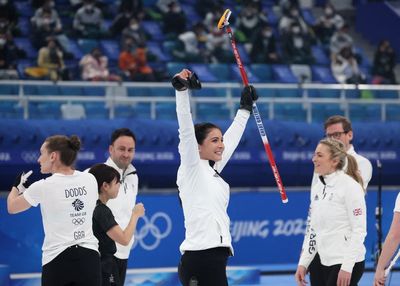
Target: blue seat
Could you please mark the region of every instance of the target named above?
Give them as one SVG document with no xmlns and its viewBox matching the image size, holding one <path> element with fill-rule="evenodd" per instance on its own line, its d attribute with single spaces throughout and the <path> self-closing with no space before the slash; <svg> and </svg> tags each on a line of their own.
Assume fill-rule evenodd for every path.
<svg viewBox="0 0 400 286">
<path fill-rule="evenodd" d="M 30 21 L 28 17 L 24 17 L 20 16 L 18 20 L 18 27 L 21 33 L 21 36 L 26 37 L 28 37 L 30 35 L 31 31 L 31 26 Z"/>
<path fill-rule="evenodd" d="M 208 65 L 209 70 L 211 71 L 213 75 L 221 81 L 225 81 L 226 82 L 231 81 L 230 70 L 228 64 L 220 63 L 212 63 Z"/>
<path fill-rule="evenodd" d="M 176 105 L 175 103 L 165 102 L 158 102 L 160 103 L 156 103 L 156 119 L 161 119 L 176 120 L 177 116 L 176 115 Z"/>
<path fill-rule="evenodd" d="M 272 70 L 270 65 L 268 64 L 251 64 L 250 67 L 254 74 L 259 78 L 261 82 L 272 82 Z"/>
<path fill-rule="evenodd" d="M 389 121 L 400 121 L 400 105 L 390 105 L 386 106 L 386 120 Z"/>
<path fill-rule="evenodd" d="M 159 23 L 155 21 L 150 21 L 146 20 L 141 22 L 141 25 L 147 35 L 148 34 L 151 38 L 152 40 L 157 41 L 162 41 L 164 38 L 164 34 L 161 28 Z"/>
<path fill-rule="evenodd" d="M 312 77 L 314 82 L 329 83 L 337 83 L 336 79 L 334 77 L 330 68 L 325 66 L 321 66 L 313 65 L 312 67 L 311 65 Z"/>
<path fill-rule="evenodd" d="M 316 22 L 316 20 L 311 10 L 309 9 L 301 9 L 301 12 L 305 22 L 309 25 L 312 26 L 314 26 Z"/>
<path fill-rule="evenodd" d="M 170 97 L 174 97 L 175 95 L 175 90 L 173 88 L 169 87 L 158 87 L 156 88 L 152 88 L 151 91 L 151 95 L 154 96 Z"/>
<path fill-rule="evenodd" d="M 311 107 L 312 109 L 312 122 L 318 123 L 322 123 L 323 122 L 329 117 L 333 115 L 344 115 L 344 111 L 340 108 L 340 104 L 335 104 L 313 103 Z"/>
<path fill-rule="evenodd" d="M 101 40 L 100 42 L 100 46 L 105 56 L 107 56 L 109 60 L 113 60 L 114 61 L 118 60 L 120 50 L 118 42 L 114 40 Z"/>
<path fill-rule="evenodd" d="M 37 89 L 37 94 L 40 95 L 49 96 L 60 95 L 59 90 L 57 85 L 39 85 L 35 88 Z"/>
<path fill-rule="evenodd" d="M 73 55 L 75 59 L 79 60 L 83 57 L 83 53 L 78 44 L 76 40 L 72 39 L 69 40 L 68 52 L 72 54 Z"/>
<path fill-rule="evenodd" d="M 187 67 L 188 66 L 184 63 L 174 62 L 168 62 L 166 66 L 167 70 L 167 72 L 170 78 L 171 77 L 175 75 L 175 74 L 180 72 L 182 69 Z"/>
<path fill-rule="evenodd" d="M 185 14 L 188 20 L 188 23 L 193 24 L 200 22 L 204 21 L 203 20 L 199 15 L 195 9 L 195 5 L 193 5 L 181 3 L 180 5 L 182 9 L 182 11 L 185 11 Z"/>
<path fill-rule="evenodd" d="M 324 65 L 328 66 L 330 64 L 330 60 L 329 58 L 322 47 L 317 45 L 311 47 L 312 53 L 315 59 L 316 63 L 320 65 Z"/>
<path fill-rule="evenodd" d="M 16 9 L 17 10 L 19 15 L 26 17 L 31 17 L 34 15 L 34 11 L 30 3 L 26 2 L 13 1 Z"/>
<path fill-rule="evenodd" d="M 196 107 L 196 119 L 199 121 L 203 121 L 224 120 L 228 120 L 230 117 L 230 112 L 226 105 L 227 104 L 206 103 L 198 103 Z"/>
<path fill-rule="evenodd" d="M 398 91 L 382 90 L 377 90 L 373 92 L 375 93 L 376 98 L 387 99 L 398 99 L 399 97 L 399 93 Z"/>
<path fill-rule="evenodd" d="M 272 65 L 272 71 L 274 80 L 281 83 L 297 83 L 298 81 L 294 74 L 292 72 L 288 65 Z"/>
<path fill-rule="evenodd" d="M 82 39 L 78 39 L 77 42 L 78 45 L 83 54 L 87 54 L 91 52 L 94 48 L 99 46 L 98 40 L 92 39 L 80 38 Z"/>
<path fill-rule="evenodd" d="M 14 38 L 14 41 L 16 45 L 19 49 L 23 50 L 26 52 L 26 56 L 30 59 L 32 59 L 36 60 L 38 55 L 38 52 L 34 47 L 31 42 L 28 38 Z"/>
<path fill-rule="evenodd" d="M 47 103 L 39 103 L 37 106 L 38 111 L 40 115 L 40 119 L 60 119 L 61 117 L 61 112 L 60 108 L 61 104 L 57 102 L 51 102 Z"/>
<path fill-rule="evenodd" d="M 38 95 L 38 92 L 37 85 L 24 85 L 23 87 L 23 91 L 24 95 Z"/>
<path fill-rule="evenodd" d="M 350 103 L 349 108 L 350 117 L 352 121 L 367 122 L 374 122 L 379 121 L 381 120 L 381 116 L 380 107 L 378 104 L 351 104 Z"/>
<path fill-rule="evenodd" d="M 0 87 L 0 95 L 18 95 L 19 91 L 19 86 L 14 84 L 1 84 Z"/>
<path fill-rule="evenodd" d="M 104 96 L 105 94 L 105 87 L 89 86 L 85 86 L 81 89 L 83 89 L 83 93 L 84 95 L 93 96 Z"/>
<path fill-rule="evenodd" d="M 208 65 L 209 64 L 190 64 L 189 67 L 190 70 L 196 73 L 201 81 L 202 82 L 217 82 L 219 81 L 217 77 L 209 70 Z"/>
<path fill-rule="evenodd" d="M 237 80 L 238 81 L 242 82 L 242 79 L 239 67 L 235 64 L 231 64 L 230 66 L 232 77 L 232 78 Z M 245 67 L 245 69 L 249 83 L 259 83 L 260 81 L 260 79 L 254 74 L 250 68 L 251 67 Z"/>
<path fill-rule="evenodd" d="M 152 96 L 153 94 L 153 89 L 150 87 L 129 87 L 128 86 L 127 91 L 128 96 L 133 97 L 145 97 Z"/>
<path fill-rule="evenodd" d="M 98 102 L 91 102 L 89 103 L 85 102 L 83 104 L 85 108 L 86 118 L 89 119 L 108 119 L 109 117 L 109 110 L 105 107 L 104 103 Z"/>
<path fill-rule="evenodd" d="M 152 41 L 148 41 L 146 44 L 149 52 L 153 55 L 156 56 L 158 61 L 166 62 L 171 60 L 171 56 L 168 51 L 164 51 L 161 47 L 159 43 L 160 42 Z"/>
<path fill-rule="evenodd" d="M 60 95 L 64 95 L 79 96 L 84 95 L 84 93 L 82 87 L 78 86 L 59 86 L 59 89 Z"/>
<path fill-rule="evenodd" d="M 23 108 L 16 103 L 18 102 L 12 101 L 0 101 L 0 118 L 7 119 L 22 119 L 23 117 Z"/>
<path fill-rule="evenodd" d="M 225 97 L 226 95 L 226 90 L 221 88 L 213 88 L 207 87 L 203 87 L 199 90 L 194 90 L 192 91 L 192 95 L 198 97 Z"/>
<path fill-rule="evenodd" d="M 274 119 L 278 120 L 287 121 L 306 121 L 307 117 L 307 114 L 305 109 L 304 109 L 302 104 L 298 104 L 294 103 L 290 104 L 281 104 L 279 103 L 274 105 Z"/>
<path fill-rule="evenodd" d="M 28 67 L 36 66 L 37 65 L 35 60 L 25 59 L 21 60 L 18 60 L 17 67 L 18 73 L 20 78 L 23 79 L 27 79 L 28 77 L 26 73 L 25 74 L 25 69 Z"/>
</svg>

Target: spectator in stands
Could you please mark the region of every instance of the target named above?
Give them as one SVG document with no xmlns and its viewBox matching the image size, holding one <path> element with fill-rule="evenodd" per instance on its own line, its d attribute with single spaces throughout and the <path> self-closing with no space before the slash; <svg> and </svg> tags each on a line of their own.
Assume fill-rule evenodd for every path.
<svg viewBox="0 0 400 286">
<path fill-rule="evenodd" d="M 256 4 L 252 2 L 248 2 L 241 11 L 235 24 L 237 28 L 236 29 L 236 39 L 240 42 L 250 42 L 255 36 L 258 30 L 263 24 L 268 23 L 268 20 L 266 16 L 263 12 L 258 11 Z"/>
<path fill-rule="evenodd" d="M 195 10 L 201 18 L 205 18 L 208 13 L 212 13 L 219 9 L 219 7 L 223 7 L 224 3 L 224 0 L 203 0 L 201 1 L 196 1 L 194 6 Z M 216 25 L 215 23 L 218 23 L 219 18 L 217 21 L 213 24 Z M 221 11 L 223 12 L 219 15 L 221 16 L 224 11 Z"/>
<path fill-rule="evenodd" d="M 321 271 L 316 273 L 322 283 L 317 285 L 343 285 L 356 286 L 364 273 L 366 249 L 364 243 L 367 232 L 366 219 L 366 206 L 364 189 L 362 185 L 363 181 L 359 173 L 356 159 L 346 151 L 344 144 L 339 140 L 328 138 L 321 140 L 317 146 L 312 159 L 316 176 L 316 181 L 311 188 L 311 200 L 309 210 L 309 223 L 295 277 L 298 286 L 308 285 L 305 279 L 308 269 L 316 254 L 317 249 L 322 264 Z"/>
<path fill-rule="evenodd" d="M 146 52 L 147 52 L 145 47 L 140 45 L 136 46 L 133 39 L 127 38 L 122 51 L 119 56 L 119 68 L 123 71 L 125 75 L 129 80 L 136 81 L 155 81 L 155 80 L 152 68 L 148 65 L 147 60 Z"/>
<path fill-rule="evenodd" d="M 343 19 L 336 11 L 333 5 L 329 2 L 326 2 L 324 9 L 324 13 L 318 18 L 317 22 L 314 27 L 314 30 L 317 37 L 323 45 L 329 45 L 330 40 L 333 35 L 344 23 Z"/>
<path fill-rule="evenodd" d="M 118 13 L 112 22 L 109 28 L 110 35 L 115 36 L 120 35 L 123 29 L 124 29 L 129 26 L 130 21 L 134 14 L 132 14 L 132 13 L 127 6 L 122 6 L 122 10 Z"/>
<path fill-rule="evenodd" d="M 172 1 L 168 6 L 168 10 L 163 16 L 163 30 L 168 38 L 175 39 L 178 35 L 183 33 L 186 29 L 186 17 L 184 12 L 183 12 L 179 3 L 175 1 Z"/>
<path fill-rule="evenodd" d="M 96 164 L 90 168 L 89 173 L 93 174 L 96 179 L 98 186 L 99 198 L 93 213 L 93 232 L 99 242 L 99 250 L 101 259 L 102 271 L 102 286 L 123 285 L 118 269 L 118 263 L 113 255 L 117 252 L 116 243 L 126 246 L 128 246 L 133 237 L 136 227 L 138 219 L 144 215 L 145 211 L 143 204 L 139 203 L 134 206 L 127 225 L 124 229 L 118 224 L 111 210 L 106 204 L 111 199 L 115 199 L 118 195 L 121 183 L 121 176 L 118 171 L 114 168 L 105 164 Z"/>
<path fill-rule="evenodd" d="M 156 6 L 161 13 L 163 15 L 167 13 L 170 9 L 170 5 L 172 2 L 176 2 L 176 0 L 157 0 Z"/>
<path fill-rule="evenodd" d="M 394 70 L 396 63 L 396 56 L 394 51 L 390 44 L 390 41 L 384 40 L 379 43 L 377 51 L 375 52 L 373 65 L 372 70 L 373 80 L 372 78 L 372 83 L 377 84 L 397 84 Z"/>
<path fill-rule="evenodd" d="M 141 0 L 122 0 L 119 7 L 119 13 L 124 12 L 128 12 L 135 17 L 140 21 L 144 19 L 145 15 L 145 12 L 143 6 L 143 1 Z"/>
<path fill-rule="evenodd" d="M 38 49 L 47 44 L 47 37 L 55 37 L 61 46 L 64 52 L 67 52 L 69 47 L 69 41 L 67 37 L 63 32 L 60 18 L 57 12 L 54 8 L 54 2 L 51 0 L 46 0 L 43 5 L 43 6 L 36 10 L 35 14 L 31 19 L 32 29 L 33 27 L 32 41 L 33 45 Z"/>
<path fill-rule="evenodd" d="M 127 128 L 120 128 L 113 131 L 111 135 L 111 141 L 108 149 L 109 153 L 109 156 L 105 164 L 112 167 L 120 173 L 121 179 L 120 188 L 117 197 L 107 202 L 107 206 L 111 209 L 116 221 L 122 228 L 126 228 L 132 215 L 132 211 L 136 203 L 136 199 L 138 192 L 139 179 L 135 168 L 132 164 L 135 154 L 136 138 L 133 132 Z M 127 246 L 116 243 L 117 250 L 113 257 L 117 262 L 119 275 L 121 283 L 120 285 L 124 285 L 127 268 L 128 259 L 131 253 L 132 246 L 134 242 L 134 238 L 132 238 Z"/>
<path fill-rule="evenodd" d="M 42 265 L 41 285 L 61 285 L 94 286 L 101 285 L 101 271 L 100 258 L 98 250 L 98 242 L 92 231 L 92 218 L 98 197 L 97 184 L 96 180 L 92 174 L 78 171 L 74 167 L 77 156 L 81 146 L 81 141 L 75 134 L 70 137 L 60 135 L 55 135 L 47 138 L 41 146 L 38 161 L 41 173 L 48 176 L 27 187 L 26 180 L 32 172 L 23 173 L 18 176 L 7 198 L 7 206 L 9 214 L 17 214 L 39 205 L 42 215 L 44 234 Z"/>
<path fill-rule="evenodd" d="M 96 38 L 100 38 L 106 35 L 103 25 L 103 14 L 100 8 L 96 7 L 94 0 L 85 0 L 83 6 L 76 12 L 73 23 L 73 27 L 78 37 Z"/>
<path fill-rule="evenodd" d="M 185 221 L 185 238 L 180 246 L 181 258 L 178 268 L 179 277 L 182 285 L 198 285 L 217 286 L 228 285 L 226 273 L 226 267 L 228 258 L 233 252 L 227 208 L 229 201 L 229 185 L 221 178 L 220 173 L 228 162 L 240 141 L 251 113 L 253 102 L 258 98 L 254 86 L 246 86 L 242 92 L 239 109 L 233 122 L 223 136 L 219 127 L 211 123 L 202 123 L 194 125 L 191 115 L 189 89 L 202 87 L 196 76 L 184 68 L 180 73 L 176 74 L 172 80 L 172 84 L 176 91 L 176 108 L 178 120 L 180 142 L 178 147 L 180 155 L 180 164 L 177 176 L 177 184 Z"/>
<path fill-rule="evenodd" d="M 205 17 L 204 21 L 202 22 L 207 32 L 207 39 L 205 43 L 206 48 L 209 52 L 211 57 L 211 62 L 217 63 L 220 62 L 226 63 L 234 61 L 230 42 L 229 37 L 227 37 L 224 30 L 218 28 L 216 24 L 225 10 L 224 10 L 223 6 L 215 5 L 215 10 L 209 11 Z"/>
<path fill-rule="evenodd" d="M 69 79 L 68 71 L 65 66 L 63 59 L 63 54 L 60 48 L 59 48 L 55 39 L 49 38 L 47 46 L 42 47 L 39 51 L 37 63 L 39 67 L 46 69 L 49 77 L 51 80 L 56 81 L 61 79 L 65 80 Z"/>
<path fill-rule="evenodd" d="M 357 61 L 352 51 L 352 47 L 346 46 L 340 52 L 334 56 L 334 58 L 331 63 L 331 69 L 333 74 L 335 78 L 339 83 L 358 84 L 365 83 L 366 78 L 359 68 Z"/>
<path fill-rule="evenodd" d="M 18 25 L 17 27 L 18 21 L 18 13 L 15 6 L 14 1 L 6 0 L 0 0 L 0 25 L 5 25 L 10 32 L 15 35 L 18 30 Z"/>
<path fill-rule="evenodd" d="M 352 129 L 352 125 L 349 119 L 340 115 L 332 115 L 324 123 L 324 129 L 327 138 L 332 138 L 342 142 L 347 153 L 354 157 L 357 163 L 358 171 L 362 179 L 363 184 L 362 185 L 366 191 L 372 176 L 372 166 L 369 160 L 355 152 L 352 142 L 354 134 Z M 308 268 L 310 276 L 310 281 L 311 285 L 326 285 L 320 274 L 323 273 L 323 269 L 318 252 L 315 249 L 315 256 Z M 319 181 L 317 174 L 314 173 L 312 181 L 312 188 Z M 303 249 L 307 249 L 306 240 L 307 234 L 306 234 L 303 245 Z M 309 221 L 310 217 L 306 220 Z M 307 231 L 309 231 L 308 227 Z"/>
<path fill-rule="evenodd" d="M 283 10 L 283 15 L 279 21 L 279 26 L 278 26 L 280 34 L 280 35 L 284 36 L 286 33 L 290 33 L 292 28 L 292 24 L 297 24 L 300 28 L 300 32 L 303 34 L 310 36 L 309 33 L 309 28 L 308 26 L 302 17 L 300 13 L 299 9 L 297 5 L 291 4 L 290 8 L 287 10 Z"/>
<path fill-rule="evenodd" d="M 11 35 L 4 34 L 0 34 L 0 79 L 18 79 L 18 73 L 16 69 L 17 65 L 17 61 L 19 57 L 20 53 L 19 49 L 16 46 L 12 39 Z"/>
<path fill-rule="evenodd" d="M 117 75 L 111 74 L 108 68 L 108 58 L 102 54 L 101 50 L 96 47 L 90 53 L 86 55 L 80 60 L 79 64 L 82 70 L 82 79 L 92 81 L 121 81 L 121 78 Z"/>
<path fill-rule="evenodd" d="M 128 26 L 123 29 L 122 34 L 122 41 L 121 43 L 123 48 L 124 43 L 125 43 L 127 38 L 129 38 L 133 39 L 135 44 L 138 45 L 145 46 L 146 44 L 147 39 L 146 34 L 142 27 L 141 28 L 140 22 L 139 20 L 133 17 L 134 18 L 131 18 Z"/>
<path fill-rule="evenodd" d="M 342 49 L 346 47 L 351 47 L 349 48 L 353 49 L 353 40 L 348 31 L 349 29 L 349 25 L 343 22 L 339 27 L 338 29 L 333 35 L 330 40 L 330 48 L 331 58 L 332 62 L 335 58 L 335 55 L 339 53 Z"/>
<path fill-rule="evenodd" d="M 252 46 L 250 56 L 252 62 L 257 63 L 279 63 L 279 57 L 276 50 L 276 40 L 272 28 L 267 24 L 265 24 L 260 27 L 252 41 Z"/>
<path fill-rule="evenodd" d="M 283 60 L 289 64 L 306 64 L 308 65 L 314 63 L 315 59 L 312 55 L 311 48 L 311 41 L 307 34 L 302 33 L 301 27 L 298 23 L 294 22 L 291 25 L 291 29 L 286 34 L 282 36 Z"/>
</svg>

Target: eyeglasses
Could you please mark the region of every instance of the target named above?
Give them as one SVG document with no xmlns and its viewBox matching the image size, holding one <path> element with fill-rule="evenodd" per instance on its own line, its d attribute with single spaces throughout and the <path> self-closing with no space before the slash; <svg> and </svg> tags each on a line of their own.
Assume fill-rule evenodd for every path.
<svg viewBox="0 0 400 286">
<path fill-rule="evenodd" d="M 342 132 L 326 133 L 326 136 L 330 138 L 334 138 L 336 139 L 340 138 L 342 134 L 347 134 L 348 132 L 349 131 L 344 131 Z"/>
</svg>

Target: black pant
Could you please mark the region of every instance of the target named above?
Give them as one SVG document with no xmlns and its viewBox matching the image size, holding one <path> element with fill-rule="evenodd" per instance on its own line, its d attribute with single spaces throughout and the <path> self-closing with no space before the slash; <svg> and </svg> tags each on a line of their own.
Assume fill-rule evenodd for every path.
<svg viewBox="0 0 400 286">
<path fill-rule="evenodd" d="M 227 261 L 230 254 L 230 249 L 226 247 L 220 247 L 197 251 L 185 251 L 181 258 L 178 268 L 179 279 L 183 286 L 228 286 L 226 271 Z"/>
<path fill-rule="evenodd" d="M 338 274 L 340 270 L 341 264 L 330 266 L 325 266 L 321 264 L 320 258 L 318 252 L 314 258 L 309 267 L 310 278 L 310 282 L 311 286 L 337 286 L 337 280 Z M 365 261 L 363 261 L 355 264 L 352 271 L 350 285 L 348 286 L 357 286 L 359 281 L 361 278 L 364 271 Z"/>
<path fill-rule="evenodd" d="M 319 255 L 317 252 L 316 254 L 308 269 L 309 269 L 310 282 L 311 286 L 325 286 L 325 280 L 323 275 L 321 274 L 323 273 L 322 266 Z"/>
<path fill-rule="evenodd" d="M 121 283 L 119 270 L 118 265 L 116 260 L 117 258 L 113 256 L 106 256 L 101 258 L 102 280 L 102 286 L 123 286 L 123 283 Z"/>
<path fill-rule="evenodd" d="M 114 257 L 118 268 L 119 278 L 121 284 L 119 285 L 124 285 L 125 280 L 126 276 L 127 267 L 128 259 L 120 259 L 116 257 Z"/>
<path fill-rule="evenodd" d="M 66 249 L 50 262 L 44 265 L 42 271 L 42 286 L 66 286 L 70 285 L 79 286 L 97 286 L 101 285 L 101 275 L 100 258 L 98 252 L 87 248 L 81 247 L 76 245 Z"/>
</svg>

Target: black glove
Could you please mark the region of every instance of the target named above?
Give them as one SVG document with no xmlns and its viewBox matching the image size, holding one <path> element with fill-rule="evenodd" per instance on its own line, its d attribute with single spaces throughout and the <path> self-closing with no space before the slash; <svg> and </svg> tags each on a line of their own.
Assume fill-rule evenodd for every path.
<svg viewBox="0 0 400 286">
<path fill-rule="evenodd" d="M 181 91 L 188 89 L 186 88 L 193 89 L 201 89 L 201 85 L 200 81 L 197 76 L 196 73 L 192 73 L 189 78 L 185 79 L 184 79 L 177 75 L 173 77 L 172 81 L 171 81 L 173 86 L 176 90 Z"/>
<path fill-rule="evenodd" d="M 27 189 L 29 185 L 27 182 L 27 180 L 32 173 L 32 170 L 31 170 L 25 174 L 24 172 L 20 173 L 16 178 L 14 182 L 13 187 L 16 187 L 18 190 L 20 195 L 21 194 Z"/>
<path fill-rule="evenodd" d="M 252 112 L 252 108 L 253 102 L 255 102 L 258 98 L 258 96 L 254 87 L 255 86 L 250 85 L 249 86 L 245 86 L 243 90 L 242 90 L 240 102 L 240 109 L 245 109 L 251 112 Z"/>
</svg>

